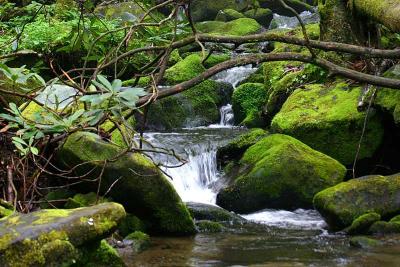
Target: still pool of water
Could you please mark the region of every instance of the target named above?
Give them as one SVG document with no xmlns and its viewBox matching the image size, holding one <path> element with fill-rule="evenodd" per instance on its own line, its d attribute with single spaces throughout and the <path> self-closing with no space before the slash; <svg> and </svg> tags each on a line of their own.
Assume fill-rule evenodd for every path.
<svg viewBox="0 0 400 267">
<path fill-rule="evenodd" d="M 149 249 L 131 258 L 128 266 L 372 266 L 400 266 L 400 244 L 398 239 L 386 240 L 384 245 L 369 249 L 352 248 L 349 244 L 349 238 L 338 235 L 331 235 L 315 230 L 292 230 L 276 228 L 260 225 L 244 226 L 231 232 L 212 234 L 198 234 L 193 237 L 164 237 L 152 238 L 152 244 Z"/>
</svg>

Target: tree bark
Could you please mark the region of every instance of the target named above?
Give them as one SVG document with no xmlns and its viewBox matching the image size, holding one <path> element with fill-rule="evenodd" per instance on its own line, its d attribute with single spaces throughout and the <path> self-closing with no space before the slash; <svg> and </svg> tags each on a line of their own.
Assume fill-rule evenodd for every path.
<svg viewBox="0 0 400 267">
<path fill-rule="evenodd" d="M 400 0 L 353 0 L 352 2 L 354 10 L 360 14 L 373 20 L 385 26 L 394 32 L 400 32 Z"/>
</svg>

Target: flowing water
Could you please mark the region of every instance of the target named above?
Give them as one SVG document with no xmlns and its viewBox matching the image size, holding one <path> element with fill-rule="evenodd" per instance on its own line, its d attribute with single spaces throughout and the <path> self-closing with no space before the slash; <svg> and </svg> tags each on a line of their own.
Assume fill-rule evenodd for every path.
<svg viewBox="0 0 400 267">
<path fill-rule="evenodd" d="M 154 237 L 151 241 L 151 247 L 143 252 L 136 255 L 124 256 L 130 266 L 381 266 L 400 266 L 400 239 L 393 238 L 384 240 L 381 246 L 367 249 L 359 249 L 350 247 L 348 237 L 337 234 L 330 234 L 326 229 L 326 224 L 316 211 L 299 209 L 294 211 L 272 210 L 267 209 L 255 213 L 242 215 L 249 222 L 239 225 L 229 225 L 223 233 L 198 234 L 192 237 Z M 183 165 L 176 157 L 164 154 L 152 154 L 154 161 L 173 168 L 162 167 L 163 171 L 171 178 L 171 182 L 184 202 L 190 201 L 211 204 L 215 204 L 217 192 L 225 185 L 224 179 L 216 160 L 216 153 L 218 148 L 247 130 L 232 126 L 234 121 L 232 106 L 228 104 L 220 108 L 221 119 L 219 124 L 210 125 L 202 127 L 178 129 L 173 132 L 160 132 L 146 133 L 144 137 L 152 146 L 166 148 L 188 162 Z M 227 70 L 217 75 L 212 79 L 231 83 L 234 87 L 257 69 L 250 65 Z M 291 18 L 274 16 L 280 28 L 292 27 L 297 24 Z M 312 14 L 304 13 L 303 18 L 313 20 Z"/>
</svg>

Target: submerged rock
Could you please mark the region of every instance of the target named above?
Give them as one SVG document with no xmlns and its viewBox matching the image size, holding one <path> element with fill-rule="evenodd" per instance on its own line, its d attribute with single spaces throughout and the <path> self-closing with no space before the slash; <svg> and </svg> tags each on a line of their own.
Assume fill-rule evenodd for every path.
<svg viewBox="0 0 400 267">
<path fill-rule="evenodd" d="M 196 226 L 199 232 L 212 233 L 216 233 L 221 232 L 223 231 L 223 227 L 220 223 L 212 221 L 206 220 L 202 220 L 200 221 L 196 221 Z"/>
<path fill-rule="evenodd" d="M 144 250 L 150 246 L 150 236 L 145 233 L 138 231 L 136 231 L 132 233 L 125 237 L 124 242 L 126 239 L 131 246 L 135 253 L 136 252 L 140 252 Z"/>
<path fill-rule="evenodd" d="M 380 245 L 380 241 L 370 238 L 363 236 L 355 236 L 357 237 L 352 237 L 349 242 L 350 244 L 350 246 L 358 248 L 366 249 Z"/>
<path fill-rule="evenodd" d="M 293 92 L 287 100 L 278 114 L 273 118 L 271 126 L 272 130 L 293 136 L 311 147 L 336 159 L 343 164 L 351 164 L 354 160 L 363 130 L 366 113 L 357 111 L 357 104 L 361 91 L 361 87 L 351 88 L 343 82 L 328 86 L 320 84 L 316 84 L 305 86 L 305 89 L 298 89 Z M 380 145 L 383 137 L 383 126 L 376 113 L 371 110 L 370 117 L 364 135 L 363 141 L 359 152 L 358 159 L 371 157 Z"/>
<path fill-rule="evenodd" d="M 43 210 L 26 214 L 16 214 L 0 220 L 0 266 L 55 266 L 70 265 L 75 262 L 81 260 L 86 253 L 82 250 L 93 251 L 84 246 L 96 246 L 100 240 L 111 234 L 116 228 L 119 222 L 124 218 L 125 214 L 124 208 L 120 205 L 116 203 L 105 203 L 96 206 L 71 210 Z"/>
<path fill-rule="evenodd" d="M 350 225 L 357 218 L 363 214 L 373 212 L 378 214 L 383 218 L 389 217 L 400 212 L 400 174 L 396 174 L 389 176 L 378 176 L 380 175 L 367 176 L 347 181 L 330 188 L 324 190 L 316 195 L 314 199 L 314 206 L 324 218 L 330 227 L 335 230 L 340 230 Z"/>
<path fill-rule="evenodd" d="M 239 162 L 237 168 L 239 172 L 227 174 L 231 177 L 235 177 L 233 183 L 218 194 L 217 199 L 217 204 L 226 209 L 242 213 L 252 212 L 266 208 L 276 208 L 285 209 L 308 208 L 312 206 L 312 200 L 314 195 L 323 189 L 336 184 L 342 181 L 346 171 L 345 167 L 335 160 L 319 152 L 312 149 L 301 142 L 289 136 L 278 134 L 273 134 L 262 139 L 248 149 Z"/>
<path fill-rule="evenodd" d="M 59 163 L 65 168 L 70 168 L 82 164 L 74 170 L 76 175 L 82 175 L 90 173 L 90 177 L 94 179 L 98 177 L 104 164 L 104 160 L 109 160 L 105 166 L 102 177 L 102 181 L 99 193 L 104 194 L 113 185 L 108 195 L 114 200 L 124 205 L 125 209 L 129 212 L 135 215 L 144 221 L 149 231 L 157 233 L 180 234 L 190 234 L 195 231 L 193 222 L 184 204 L 166 177 L 146 158 L 138 153 L 128 153 L 120 155 L 122 150 L 118 147 L 104 141 L 98 136 L 92 133 L 77 132 L 69 136 L 57 156 Z M 93 191 L 94 187 L 97 187 L 97 183 L 87 183 L 79 190 Z"/>
<path fill-rule="evenodd" d="M 218 222 L 233 222 L 235 223 L 240 222 L 244 222 L 247 220 L 246 219 L 234 213 L 228 211 L 224 209 L 217 206 L 207 204 L 191 202 L 187 202 L 186 204 L 187 204 L 189 211 L 194 219 L 199 220 L 204 220 Z"/>
</svg>

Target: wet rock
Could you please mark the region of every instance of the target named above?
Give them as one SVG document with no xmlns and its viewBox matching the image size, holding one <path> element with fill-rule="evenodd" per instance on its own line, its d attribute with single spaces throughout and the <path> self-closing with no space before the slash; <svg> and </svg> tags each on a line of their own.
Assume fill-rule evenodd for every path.
<svg viewBox="0 0 400 267">
<path fill-rule="evenodd" d="M 150 237 L 146 234 L 142 232 L 138 231 L 136 231 L 132 233 L 125 237 L 124 242 L 125 244 L 127 241 L 135 252 L 140 252 L 144 250 L 150 246 Z"/>
<path fill-rule="evenodd" d="M 351 235 L 367 234 L 369 229 L 372 224 L 380 220 L 381 218 L 382 217 L 378 214 L 373 212 L 371 213 L 367 213 L 356 218 L 349 227 L 345 229 L 345 233 L 346 232 Z"/>
<path fill-rule="evenodd" d="M 67 265 L 79 260 L 84 253 L 81 249 L 86 246 L 90 247 L 109 235 L 115 230 L 118 224 L 125 217 L 125 211 L 123 207 L 116 203 L 106 203 L 95 206 L 71 210 L 43 210 L 26 214 L 16 214 L 0 220 L 0 266 L 56 266 Z"/>
<path fill-rule="evenodd" d="M 226 165 L 230 161 L 235 161 L 239 160 L 247 149 L 269 134 L 268 132 L 264 130 L 259 128 L 255 128 L 244 134 L 236 138 L 224 146 L 219 148 L 217 152 L 217 159 L 222 165 Z"/>
<path fill-rule="evenodd" d="M 249 18 L 251 18 L 255 20 L 261 25 L 266 28 L 268 28 L 273 18 L 273 14 L 271 10 L 267 8 L 258 8 L 256 9 L 252 9 L 245 12 L 244 13 L 245 16 Z"/>
<path fill-rule="evenodd" d="M 217 21 L 221 21 L 226 22 L 241 18 L 242 18 L 246 17 L 241 13 L 233 9 L 223 9 L 225 10 L 220 10 L 217 15 L 215 19 Z"/>
<path fill-rule="evenodd" d="M 363 131 L 364 122 L 366 113 L 357 111 L 357 103 L 362 90 L 360 87 L 351 88 L 344 82 L 338 82 L 331 85 L 314 84 L 310 85 L 306 85 L 304 89 L 297 89 L 292 93 L 282 107 L 280 111 L 272 120 L 271 127 L 273 131 L 290 135 L 298 139 L 313 148 L 334 158 L 344 164 L 352 164 L 356 155 L 360 137 Z M 362 144 L 358 155 L 358 159 L 371 158 L 381 143 L 383 138 L 383 128 L 382 123 L 377 113 L 371 110 L 369 120 L 365 130 Z"/>
<path fill-rule="evenodd" d="M 339 184 L 335 186 L 324 190 L 316 195 L 314 199 L 314 206 L 324 218 L 330 227 L 335 230 L 340 230 L 350 225 L 355 219 L 364 214 L 373 212 L 378 214 L 383 218 L 400 213 L 400 174 L 394 174 L 396 175 L 386 176 L 372 175 L 350 180 Z"/>
<path fill-rule="evenodd" d="M 335 160 L 319 152 L 312 149 L 301 142 L 289 136 L 278 134 L 274 134 L 263 138 L 247 150 L 239 162 L 237 168 L 237 172 L 232 175 L 228 173 L 233 180 L 231 185 L 220 191 L 217 197 L 217 204 L 226 209 L 241 213 L 246 213 L 268 208 L 292 209 L 312 207 L 312 201 L 313 197 L 317 192 L 341 182 L 345 176 L 346 168 Z"/>
<path fill-rule="evenodd" d="M 370 234 L 379 235 L 395 234 L 399 234 L 400 232 L 400 223 L 396 222 L 395 222 L 378 221 L 371 225 L 369 232 Z"/>
<path fill-rule="evenodd" d="M 349 242 L 350 244 L 350 246 L 363 249 L 366 249 L 380 245 L 380 242 L 377 240 L 363 236 L 355 236 L 357 237 L 352 237 Z"/>
<path fill-rule="evenodd" d="M 191 202 L 187 202 L 186 204 L 193 218 L 197 220 L 204 220 L 218 222 L 232 222 L 236 223 L 240 222 L 244 222 L 247 220 L 240 216 L 217 206 L 207 204 Z"/>
<path fill-rule="evenodd" d="M 195 24 L 198 30 L 204 33 L 219 35 L 225 35 L 240 36 L 253 34 L 257 33 L 262 30 L 262 26 L 255 20 L 250 18 L 241 18 L 227 22 L 217 21 L 206 21 Z"/>
<path fill-rule="evenodd" d="M 75 169 L 75 174 L 79 176 L 90 173 L 90 177 L 97 178 L 102 170 L 105 160 L 116 159 L 112 161 L 109 161 L 104 168 L 100 190 L 100 194 L 104 194 L 113 185 L 112 189 L 108 195 L 114 200 L 124 205 L 125 209 L 139 218 L 145 223 L 149 231 L 154 233 L 185 234 L 190 234 L 195 231 L 193 222 L 184 204 L 166 177 L 146 158 L 138 153 L 126 153 L 121 156 L 114 158 L 121 153 L 122 149 L 104 141 L 97 135 L 90 133 L 77 132 L 69 136 L 63 146 L 58 153 L 57 158 L 60 165 L 64 168 L 71 168 L 81 163 L 81 165 Z M 94 191 L 98 184 L 89 183 L 77 188 L 82 191 Z"/>
<path fill-rule="evenodd" d="M 223 227 L 220 223 L 212 221 L 204 220 L 200 220 L 202 221 L 196 221 L 196 226 L 199 232 L 206 233 L 216 233 L 221 232 L 223 231 Z"/>
</svg>

